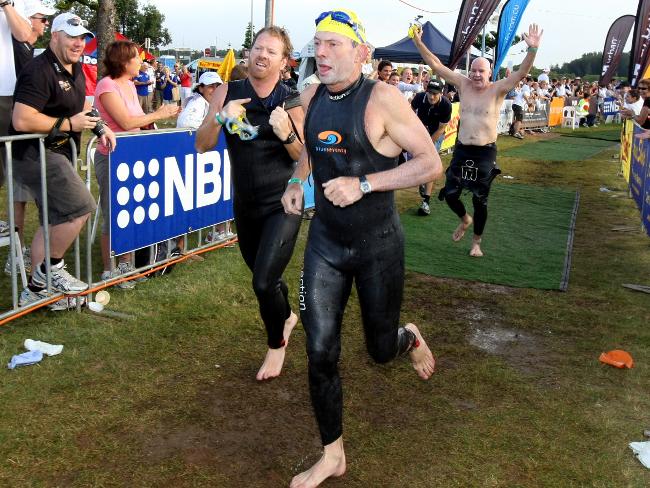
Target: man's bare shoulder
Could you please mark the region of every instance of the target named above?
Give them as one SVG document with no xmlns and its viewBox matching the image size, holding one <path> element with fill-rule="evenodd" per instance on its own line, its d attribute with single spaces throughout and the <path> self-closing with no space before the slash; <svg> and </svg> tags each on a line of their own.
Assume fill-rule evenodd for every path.
<svg viewBox="0 0 650 488">
<path fill-rule="evenodd" d="M 301 104 L 305 112 L 306 112 L 312 99 L 318 88 L 320 84 L 311 84 L 302 91 L 300 95 Z"/>
<path fill-rule="evenodd" d="M 370 103 L 379 107 L 389 109 L 397 104 L 404 104 L 406 100 L 399 90 L 392 85 L 382 82 L 376 82 L 371 94 Z"/>
</svg>

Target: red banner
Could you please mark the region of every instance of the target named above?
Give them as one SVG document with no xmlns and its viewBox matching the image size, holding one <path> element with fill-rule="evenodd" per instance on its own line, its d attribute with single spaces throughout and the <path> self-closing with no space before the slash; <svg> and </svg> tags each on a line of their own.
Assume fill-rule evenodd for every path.
<svg viewBox="0 0 650 488">
<path fill-rule="evenodd" d="M 607 35 L 603 52 L 601 75 L 599 81 L 599 85 L 604 86 L 610 83 L 617 69 L 621 59 L 624 47 L 626 43 L 635 21 L 634 15 L 626 15 L 620 17 L 614 21 L 609 30 Z"/>
<path fill-rule="evenodd" d="M 638 82 L 646 71 L 650 60 L 650 0 L 640 0 L 637 12 L 631 54 L 629 80 L 632 87 L 637 87 Z"/>
<path fill-rule="evenodd" d="M 479 32 L 486 24 L 500 2 L 500 0 L 463 0 L 452 43 L 449 59 L 449 68 L 453 70 L 474 42 Z"/>
</svg>

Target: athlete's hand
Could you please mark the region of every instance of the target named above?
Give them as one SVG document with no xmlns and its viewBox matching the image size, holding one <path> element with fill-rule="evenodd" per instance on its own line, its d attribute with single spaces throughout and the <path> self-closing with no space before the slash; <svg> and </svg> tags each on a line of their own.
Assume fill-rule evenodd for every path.
<svg viewBox="0 0 650 488">
<path fill-rule="evenodd" d="M 361 199 L 363 196 L 360 186 L 360 182 L 358 177 L 337 177 L 323 184 L 324 192 L 325 197 L 336 206 L 345 207 L 350 205 Z"/>
<path fill-rule="evenodd" d="M 538 48 L 540 43 L 543 32 L 536 23 L 529 26 L 529 33 L 523 33 L 522 37 L 529 47 Z"/>
<path fill-rule="evenodd" d="M 637 138 L 640 139 L 649 139 L 650 137 L 650 130 L 644 130 L 644 131 L 634 136 Z"/>
<path fill-rule="evenodd" d="M 279 106 L 274 109 L 271 114 L 269 119 L 269 123 L 272 127 L 273 131 L 280 141 L 285 141 L 288 137 L 291 132 L 291 128 L 288 115 L 284 108 L 284 103 L 283 106 Z"/>
<path fill-rule="evenodd" d="M 303 186 L 297 183 L 293 183 L 288 185 L 281 199 L 285 213 L 289 214 L 302 215 L 303 195 Z"/>
<path fill-rule="evenodd" d="M 229 101 L 223 108 L 221 112 L 223 116 L 229 119 L 236 119 L 245 114 L 246 111 L 243 105 L 251 101 L 250 97 L 245 99 L 238 99 Z"/>
</svg>

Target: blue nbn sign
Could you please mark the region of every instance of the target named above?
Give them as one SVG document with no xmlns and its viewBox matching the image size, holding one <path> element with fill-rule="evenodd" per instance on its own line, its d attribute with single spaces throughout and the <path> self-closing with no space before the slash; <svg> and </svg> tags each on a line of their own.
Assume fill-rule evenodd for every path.
<svg viewBox="0 0 650 488">
<path fill-rule="evenodd" d="M 224 137 L 221 133 L 215 149 L 199 155 L 194 149 L 195 131 L 149 133 L 119 137 L 115 151 L 110 154 L 110 216 L 103 216 L 110 219 L 110 249 L 117 255 L 128 252 L 193 231 L 232 219 L 233 215 L 230 163 Z"/>
</svg>

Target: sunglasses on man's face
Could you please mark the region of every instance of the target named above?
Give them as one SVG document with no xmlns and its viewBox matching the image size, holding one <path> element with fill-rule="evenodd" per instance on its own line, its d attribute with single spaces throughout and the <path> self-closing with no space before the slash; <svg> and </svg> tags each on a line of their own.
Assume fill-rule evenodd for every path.
<svg viewBox="0 0 650 488">
<path fill-rule="evenodd" d="M 30 18 L 37 21 L 41 21 L 43 23 L 47 23 L 49 22 L 49 18 L 47 17 L 41 17 L 33 16 Z"/>
</svg>

